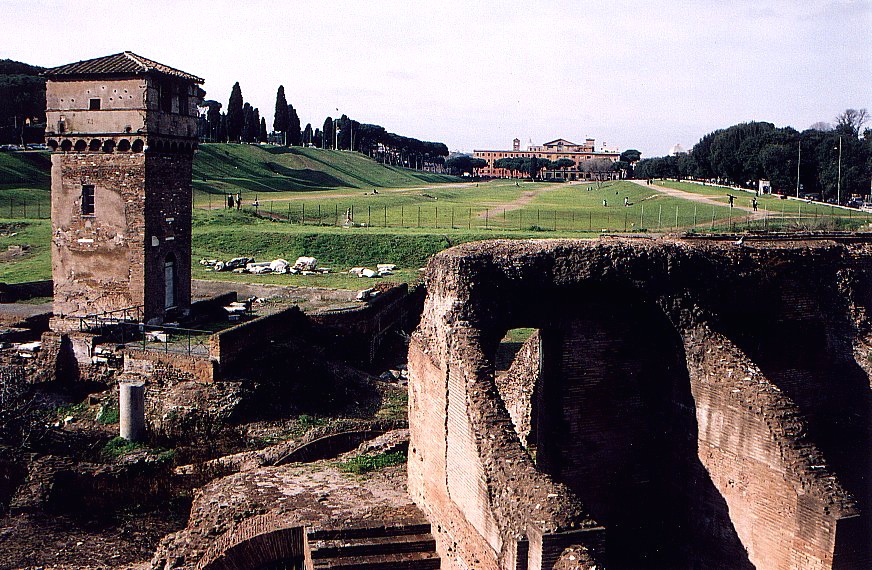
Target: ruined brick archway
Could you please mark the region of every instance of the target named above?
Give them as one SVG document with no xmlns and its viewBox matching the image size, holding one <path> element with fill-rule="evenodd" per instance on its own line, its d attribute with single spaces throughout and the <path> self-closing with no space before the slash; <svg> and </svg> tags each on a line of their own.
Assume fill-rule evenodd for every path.
<svg viewBox="0 0 872 570">
<path fill-rule="evenodd" d="M 209 549 L 196 565 L 196 570 L 302 570 L 305 566 L 307 555 L 306 535 L 303 526 L 294 521 L 288 520 L 286 516 L 262 515 L 244 522 L 232 532 L 221 536 Z"/>
<path fill-rule="evenodd" d="M 792 247 L 742 247 L 697 243 L 618 240 L 601 242 L 554 241 L 465 245 L 436 256 L 430 267 L 425 315 L 410 348 L 410 492 L 440 530 L 440 547 L 448 567 L 505 568 L 551 568 L 567 546 L 579 546 L 594 559 L 614 567 L 817 567 L 864 567 L 868 558 L 868 455 L 869 433 L 869 379 L 852 354 L 866 340 L 853 332 L 863 321 L 871 290 L 866 247 L 819 242 Z M 515 376 L 528 384 L 507 391 L 494 380 L 493 352 L 504 331 L 519 325 L 540 328 L 533 366 L 515 362 Z M 821 347 L 800 363 L 788 358 L 792 342 Z M 519 410 L 528 410 L 530 435 L 516 433 Z M 841 396 L 812 397 L 824 385 Z M 517 405 L 519 393 L 530 398 L 530 405 Z M 838 405 L 849 419 L 832 417 Z"/>
</svg>

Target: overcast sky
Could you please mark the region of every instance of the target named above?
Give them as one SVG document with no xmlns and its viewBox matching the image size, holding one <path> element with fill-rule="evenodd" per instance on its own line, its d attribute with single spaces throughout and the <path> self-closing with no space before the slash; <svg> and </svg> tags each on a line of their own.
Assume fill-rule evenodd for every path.
<svg viewBox="0 0 872 570">
<path fill-rule="evenodd" d="M 239 80 L 245 100 L 258 107 L 271 128 L 276 89 L 281 83 L 303 122 L 319 128 L 326 116 L 344 113 L 358 121 L 375 123 L 404 136 L 446 142 L 451 150 L 508 149 L 514 137 L 537 144 L 560 137 L 577 142 L 590 137 L 621 149 L 638 148 L 646 156 L 663 155 L 677 142 L 689 149 L 705 133 L 743 121 L 760 120 L 803 129 L 818 121 L 829 121 L 847 107 L 872 109 L 872 0 L 539 1 L 443 1 L 439 2 L 331 0 L 257 1 L 90 1 L 0 0 L 0 56 L 43 66 L 53 66 L 128 50 L 205 78 L 206 97 L 226 104 L 232 84 Z"/>
</svg>

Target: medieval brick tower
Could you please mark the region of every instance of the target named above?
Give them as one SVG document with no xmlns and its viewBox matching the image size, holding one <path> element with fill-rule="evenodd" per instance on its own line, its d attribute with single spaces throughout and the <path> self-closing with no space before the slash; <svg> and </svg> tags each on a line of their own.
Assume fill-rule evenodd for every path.
<svg viewBox="0 0 872 570">
<path fill-rule="evenodd" d="M 130 308 L 146 322 L 161 322 L 187 314 L 190 304 L 192 160 L 197 144 L 197 106 L 203 96 L 202 79 L 128 52 L 56 67 L 46 71 L 47 126 L 45 139 L 52 150 L 52 256 L 55 328 L 73 327 L 74 317 Z"/>
</svg>

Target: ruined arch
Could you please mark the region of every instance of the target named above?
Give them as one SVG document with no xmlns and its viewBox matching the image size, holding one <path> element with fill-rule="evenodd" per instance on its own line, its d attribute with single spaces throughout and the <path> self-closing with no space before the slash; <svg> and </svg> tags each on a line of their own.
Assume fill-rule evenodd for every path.
<svg viewBox="0 0 872 570">
<path fill-rule="evenodd" d="M 284 517 L 273 515 L 262 515 L 245 521 L 232 531 L 223 535 L 213 544 L 196 565 L 197 570 L 234 570 L 241 567 L 257 569 L 286 568 L 303 568 L 308 552 L 304 527 L 293 521 L 289 521 Z"/>
<path fill-rule="evenodd" d="M 65 139 L 61 142 L 60 147 L 63 152 L 69 152 L 72 148 L 72 143 L 69 139 Z"/>
<path fill-rule="evenodd" d="M 81 139 L 77 140 L 74 146 L 74 150 L 78 152 L 82 152 L 86 150 L 87 146 L 87 142 L 84 140 Z"/>
<path fill-rule="evenodd" d="M 48 139 L 47 144 L 52 151 L 56 151 L 59 145 L 58 144 L 57 140 L 53 139 Z"/>
<path fill-rule="evenodd" d="M 120 152 L 127 152 L 130 150 L 131 146 L 130 141 L 127 139 L 121 139 L 118 144 L 117 149 Z"/>
<path fill-rule="evenodd" d="M 108 139 L 103 142 L 102 149 L 104 153 L 110 153 L 114 152 L 116 146 L 114 140 Z"/>
<path fill-rule="evenodd" d="M 169 152 L 176 154 L 179 152 L 179 145 L 177 142 L 173 142 L 169 144 Z"/>
<path fill-rule="evenodd" d="M 580 545 L 614 569 L 653 566 L 660 551 L 677 557 L 659 562 L 709 566 L 793 568 L 813 559 L 826 568 L 869 558 L 862 529 L 870 517 L 842 486 L 842 480 L 807 434 L 806 424 L 817 422 L 813 405 L 797 406 L 752 358 L 753 353 L 739 332 L 721 327 L 725 317 L 748 290 L 797 295 L 779 276 L 795 271 L 815 274 L 813 292 L 807 279 L 800 279 L 808 297 L 844 298 L 834 286 L 844 251 L 823 248 L 806 264 L 793 251 L 687 242 L 542 240 L 527 242 L 492 242 L 459 246 L 435 256 L 428 269 L 428 295 L 421 324 L 410 343 L 410 494 L 444 533 L 440 538 L 464 560 L 480 560 L 479 568 L 509 568 L 524 555 L 536 567 L 557 559 L 568 544 Z M 518 326 L 539 327 L 542 345 L 541 386 L 541 398 L 532 450 L 523 448 L 494 376 L 493 349 L 507 329 Z M 656 503 L 640 516 L 624 516 L 634 499 Z M 830 304 L 843 316 L 834 320 L 850 331 L 845 303 Z M 674 520 L 660 516 L 656 496 L 665 498 L 660 506 L 680 512 Z M 853 433 L 853 444 L 865 449 L 863 436 Z M 836 529 L 836 541 L 820 532 L 821 528 Z M 872 290 L 872 280 L 865 280 L 864 291 Z M 753 318 L 741 325 L 751 331 Z"/>
<path fill-rule="evenodd" d="M 132 152 L 137 153 L 143 152 L 144 146 L 144 141 L 141 139 L 135 139 L 132 145 Z"/>
<path fill-rule="evenodd" d="M 102 146 L 102 141 L 96 138 L 91 140 L 89 146 L 89 150 L 93 152 L 96 152 L 100 150 Z"/>
</svg>

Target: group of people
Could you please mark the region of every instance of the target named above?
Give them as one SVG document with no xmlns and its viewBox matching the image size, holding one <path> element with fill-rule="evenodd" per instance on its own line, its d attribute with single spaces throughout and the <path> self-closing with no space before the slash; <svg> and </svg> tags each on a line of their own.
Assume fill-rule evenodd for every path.
<svg viewBox="0 0 872 570">
<path fill-rule="evenodd" d="M 241 209 L 241 193 L 237 192 L 234 197 L 234 194 L 227 194 L 226 199 L 226 209 L 233 209 L 234 207 L 238 210 Z"/>
</svg>

